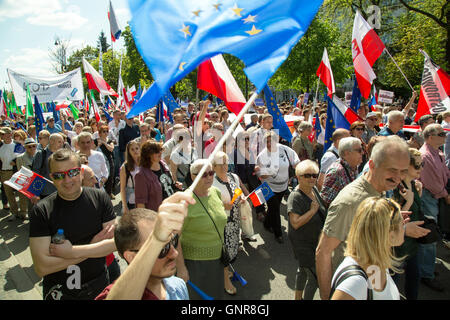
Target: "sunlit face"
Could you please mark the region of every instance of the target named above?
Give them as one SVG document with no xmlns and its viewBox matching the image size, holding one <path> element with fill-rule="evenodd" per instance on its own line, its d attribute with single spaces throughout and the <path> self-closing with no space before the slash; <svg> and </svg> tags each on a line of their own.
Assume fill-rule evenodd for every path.
<svg viewBox="0 0 450 320">
<path fill-rule="evenodd" d="M 82 184 L 83 186 L 95 188 L 96 186 L 97 180 L 94 173 L 92 169 L 86 169 L 86 168 L 82 171 L 84 172 L 84 176 L 82 182 Z"/>
<path fill-rule="evenodd" d="M 133 158 L 134 159 L 138 159 L 140 155 L 140 145 L 136 143 L 134 143 L 129 146 L 129 153 Z"/>
<path fill-rule="evenodd" d="M 363 149 L 362 149 L 361 145 L 356 145 L 358 146 L 353 146 L 352 151 L 346 153 L 345 159 L 349 165 L 353 168 L 355 168 L 359 166 L 362 162 Z"/>
<path fill-rule="evenodd" d="M 273 119 L 272 117 L 268 117 L 263 120 L 262 125 L 264 129 L 269 130 L 273 127 Z"/>
<path fill-rule="evenodd" d="M 393 120 L 389 122 L 389 128 L 395 133 L 396 133 L 402 129 L 403 129 L 404 123 L 404 118 L 402 117 L 397 117 L 399 118 L 394 118 Z"/>
<path fill-rule="evenodd" d="M 81 192 L 81 188 L 83 175 L 82 169 L 79 175 L 72 177 L 70 177 L 66 174 L 64 178 L 60 180 L 56 180 L 52 178 L 53 183 L 57 190 L 59 195 L 64 199 L 74 199 Z M 53 161 L 50 170 L 51 173 L 60 172 L 64 172 L 74 168 L 80 167 L 79 163 L 76 160 L 71 158 L 71 159 L 64 161 Z"/>
<path fill-rule="evenodd" d="M 374 174 L 373 175 L 376 182 L 382 191 L 386 191 L 395 189 L 400 182 L 405 178 L 408 172 L 410 162 L 409 155 L 397 152 L 389 154 L 380 165 L 377 169 L 371 159 L 369 165 L 373 170 Z"/>
<path fill-rule="evenodd" d="M 80 137 L 78 141 L 78 145 L 81 151 L 86 150 L 90 150 L 92 143 L 92 139 L 88 137 Z"/>
<path fill-rule="evenodd" d="M 423 163 L 421 158 L 420 156 L 416 156 L 410 161 L 410 165 L 408 169 L 408 176 L 413 179 L 419 179 L 423 167 Z"/>
</svg>

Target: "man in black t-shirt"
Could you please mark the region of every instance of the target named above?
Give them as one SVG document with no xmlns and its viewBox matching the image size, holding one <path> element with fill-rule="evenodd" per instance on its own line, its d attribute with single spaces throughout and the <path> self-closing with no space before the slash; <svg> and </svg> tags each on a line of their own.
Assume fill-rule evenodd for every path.
<svg viewBox="0 0 450 320">
<path fill-rule="evenodd" d="M 43 295 L 45 300 L 76 299 L 93 299 L 109 284 L 105 264 L 105 256 L 116 250 L 113 238 L 115 217 L 111 200 L 104 191 L 91 188 L 82 187 L 83 174 L 81 167 L 80 159 L 76 153 L 67 149 L 61 149 L 53 153 L 49 160 L 50 176 L 57 191 L 37 203 L 30 212 L 30 248 L 36 273 L 43 278 Z M 65 241 L 61 244 L 50 243 L 52 236 L 56 234 L 58 229 L 64 229 Z"/>
</svg>

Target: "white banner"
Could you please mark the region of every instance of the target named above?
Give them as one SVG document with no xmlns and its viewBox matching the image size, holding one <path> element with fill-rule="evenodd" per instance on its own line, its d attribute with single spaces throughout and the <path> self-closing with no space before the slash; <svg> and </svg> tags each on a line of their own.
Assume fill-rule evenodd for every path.
<svg viewBox="0 0 450 320">
<path fill-rule="evenodd" d="M 29 85 L 33 102 L 34 104 L 34 96 L 36 95 L 40 103 L 51 102 L 57 100 L 64 100 L 68 99 L 73 101 L 78 100 L 82 100 L 84 97 L 84 92 L 81 74 L 81 67 L 74 70 L 63 74 L 51 76 L 34 76 L 26 75 L 15 72 L 11 69 L 7 69 L 10 82 L 15 98 L 17 105 L 20 106 L 26 105 L 26 95 L 27 85 Z"/>
<path fill-rule="evenodd" d="M 378 99 L 378 103 L 386 103 L 390 104 L 393 103 L 394 96 L 394 92 L 387 91 L 383 90 L 379 90 Z"/>
</svg>

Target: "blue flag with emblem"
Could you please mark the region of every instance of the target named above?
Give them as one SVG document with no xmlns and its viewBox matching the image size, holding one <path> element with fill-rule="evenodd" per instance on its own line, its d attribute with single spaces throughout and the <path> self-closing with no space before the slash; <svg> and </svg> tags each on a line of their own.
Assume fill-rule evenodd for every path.
<svg viewBox="0 0 450 320">
<path fill-rule="evenodd" d="M 318 113 L 316 113 L 315 118 L 315 123 L 314 125 L 316 140 L 321 133 L 322 131 L 321 123 L 320 125 L 320 119 Z"/>
<path fill-rule="evenodd" d="M 352 96 L 350 104 L 350 108 L 356 112 L 360 108 L 361 100 L 361 93 L 358 86 L 356 78 L 355 77 L 354 88 L 353 86 Z"/>
<path fill-rule="evenodd" d="M 171 93 L 170 90 L 162 97 L 162 99 L 167 108 L 167 114 L 171 123 L 173 123 L 173 118 L 172 114 L 175 109 L 180 108 L 180 107 Z"/>
<path fill-rule="evenodd" d="M 130 9 L 132 16 L 130 23 L 136 46 L 152 74 L 155 81 L 146 93 L 128 113 L 128 117 L 135 116 L 156 105 L 169 88 L 196 68 L 201 62 L 220 53 L 228 53 L 240 58 L 246 65 L 244 72 L 260 92 L 272 75 L 289 55 L 290 51 L 305 33 L 323 1 L 319 0 L 300 1 L 296 0 L 223 0 L 215 2 L 192 0 L 129 0 Z"/>
<path fill-rule="evenodd" d="M 107 119 L 108 123 L 112 121 L 113 119 L 106 109 L 107 108 L 103 108 L 103 111 Z"/>
<path fill-rule="evenodd" d="M 44 121 L 43 112 L 41 105 L 39 104 L 37 96 L 35 96 L 35 120 L 36 134 L 37 138 L 39 136 L 39 132 L 43 130 Z"/>
<path fill-rule="evenodd" d="M 291 143 L 292 138 L 292 134 L 283 117 L 270 90 L 268 86 L 264 86 L 264 93 L 268 112 L 272 115 L 273 119 L 273 128 L 278 130 L 279 136 Z"/>
</svg>

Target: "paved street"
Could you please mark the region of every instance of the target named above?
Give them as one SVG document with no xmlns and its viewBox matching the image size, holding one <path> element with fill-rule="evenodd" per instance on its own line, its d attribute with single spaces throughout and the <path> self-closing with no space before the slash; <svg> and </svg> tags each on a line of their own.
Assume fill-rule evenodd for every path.
<svg viewBox="0 0 450 320">
<path fill-rule="evenodd" d="M 292 252 L 291 246 L 287 237 L 287 226 L 285 200 L 281 207 L 282 216 L 282 224 L 284 231 L 284 245 L 276 242 L 273 235 L 264 229 L 261 222 L 254 220 L 254 226 L 258 241 L 250 243 L 245 243 L 234 265 L 235 269 L 248 283 L 244 287 L 235 282 L 238 292 L 236 296 L 226 296 L 231 300 L 290 300 L 294 299 L 295 276 L 297 265 Z M 41 279 L 36 275 L 32 266 L 32 261 L 28 245 L 28 222 L 17 221 L 13 222 L 7 222 L 8 211 L 0 210 L 0 300 L 42 300 L 42 292 Z M 438 262 L 435 270 L 439 273 L 438 279 L 446 286 L 446 291 L 442 293 L 434 292 L 421 284 L 419 298 L 424 300 L 433 299 L 439 300 L 450 299 L 450 251 L 440 243 L 438 247 Z M 113 202 L 116 212 L 120 212 L 119 196 Z M 121 260 L 120 264 L 123 270 L 127 265 Z M 314 298 L 318 300 L 318 290 Z"/>
</svg>

